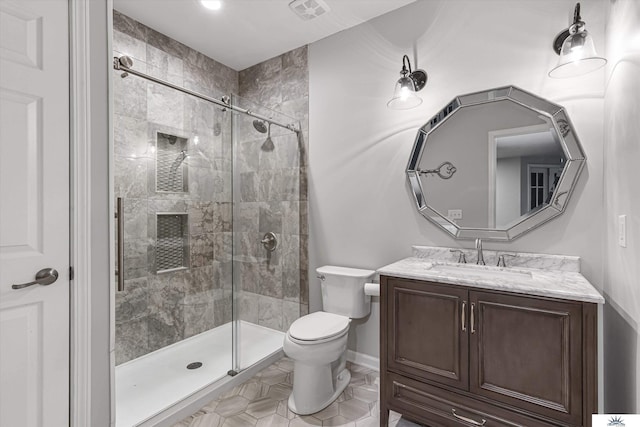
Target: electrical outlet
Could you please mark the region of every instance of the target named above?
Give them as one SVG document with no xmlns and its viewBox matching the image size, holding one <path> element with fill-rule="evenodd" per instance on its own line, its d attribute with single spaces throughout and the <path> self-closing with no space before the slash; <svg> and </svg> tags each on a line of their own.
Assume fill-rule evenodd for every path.
<svg viewBox="0 0 640 427">
<path fill-rule="evenodd" d="M 448 210 L 448 215 L 447 215 L 449 219 L 457 220 L 463 218 L 463 214 L 461 209 L 456 209 L 454 210 Z"/>
<path fill-rule="evenodd" d="M 626 247 L 626 215 L 619 215 L 618 218 L 618 242 L 619 246 L 624 247 Z"/>
</svg>

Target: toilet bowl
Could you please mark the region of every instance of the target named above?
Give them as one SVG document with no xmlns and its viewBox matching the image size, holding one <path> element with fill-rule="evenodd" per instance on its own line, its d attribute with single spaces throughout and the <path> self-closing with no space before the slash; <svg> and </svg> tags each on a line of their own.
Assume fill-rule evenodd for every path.
<svg viewBox="0 0 640 427">
<path fill-rule="evenodd" d="M 370 311 L 370 297 L 364 295 L 364 284 L 375 272 L 371 270 L 366 270 L 327 266 L 316 269 L 321 282 L 324 311 L 315 312 L 297 319 L 290 327 L 284 339 L 283 350 L 294 362 L 293 389 L 288 401 L 289 409 L 297 414 L 304 415 L 316 413 L 329 405 L 339 396 L 349 383 L 351 376 L 346 367 L 346 353 L 349 328 L 352 318 L 365 317 Z"/>
<path fill-rule="evenodd" d="M 350 374 L 346 367 L 346 353 L 348 332 L 350 321 L 348 317 L 322 312 L 315 312 L 297 320 L 291 327 L 285 337 L 283 350 L 294 362 L 293 389 L 288 401 L 289 408 L 295 413 L 302 415 L 315 413 L 323 409 L 336 399 L 350 381 Z"/>
</svg>

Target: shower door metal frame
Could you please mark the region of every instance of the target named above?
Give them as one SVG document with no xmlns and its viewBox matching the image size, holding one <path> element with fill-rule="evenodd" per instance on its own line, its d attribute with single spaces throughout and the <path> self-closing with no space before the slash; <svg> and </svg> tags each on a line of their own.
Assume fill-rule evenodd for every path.
<svg viewBox="0 0 640 427">
<path fill-rule="evenodd" d="M 124 54 L 123 56 L 113 58 L 113 66 L 114 70 L 123 71 L 120 77 L 125 78 L 130 74 L 137 76 L 173 89 L 177 90 L 181 92 L 215 104 L 221 107 L 230 109 L 232 111 L 248 115 L 262 121 L 286 128 L 299 134 L 300 130 L 294 123 L 285 124 L 262 115 L 255 113 L 250 110 L 239 107 L 233 104 L 230 97 L 224 96 L 219 100 L 197 92 L 187 89 L 164 80 L 139 71 L 129 67 L 125 64 L 133 63 L 133 60 Z"/>
</svg>

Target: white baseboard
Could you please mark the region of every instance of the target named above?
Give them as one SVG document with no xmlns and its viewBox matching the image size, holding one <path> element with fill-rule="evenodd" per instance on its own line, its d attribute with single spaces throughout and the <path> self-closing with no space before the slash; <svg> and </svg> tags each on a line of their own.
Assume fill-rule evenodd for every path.
<svg viewBox="0 0 640 427">
<path fill-rule="evenodd" d="M 347 350 L 347 359 L 349 362 L 375 370 L 379 372 L 380 367 L 379 358 L 365 354 L 356 352 L 351 350 Z"/>
</svg>

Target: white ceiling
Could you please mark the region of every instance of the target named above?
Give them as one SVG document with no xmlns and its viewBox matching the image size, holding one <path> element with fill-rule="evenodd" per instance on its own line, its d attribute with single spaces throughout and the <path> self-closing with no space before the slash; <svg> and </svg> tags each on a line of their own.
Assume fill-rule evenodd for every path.
<svg viewBox="0 0 640 427">
<path fill-rule="evenodd" d="M 198 0 L 114 0 L 114 8 L 140 22 L 234 69 L 239 71 L 288 51 L 313 42 L 359 24 L 408 4 L 417 0 L 324 0 L 330 7 L 330 12 L 305 22 L 291 11 L 288 5 L 291 0 L 224 0 L 223 8 L 218 11 L 211 11 L 202 7 Z"/>
</svg>

